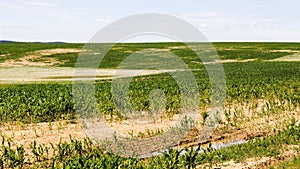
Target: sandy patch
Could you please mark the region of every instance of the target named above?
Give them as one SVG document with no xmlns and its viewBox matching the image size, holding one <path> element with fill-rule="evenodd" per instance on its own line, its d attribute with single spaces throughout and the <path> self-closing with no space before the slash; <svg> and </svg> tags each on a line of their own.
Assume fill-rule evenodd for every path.
<svg viewBox="0 0 300 169">
<path fill-rule="evenodd" d="M 168 49 L 190 49 L 190 47 L 188 46 L 172 46 L 170 47 L 166 48 Z"/>
<path fill-rule="evenodd" d="M 150 131 L 152 132 L 161 131 L 166 131 L 170 129 L 170 127 L 174 126 L 179 123 L 181 119 L 179 115 L 178 116 L 177 114 L 170 118 L 160 119 L 159 119 L 155 121 L 144 121 L 146 122 L 136 121 L 138 122 L 132 121 L 124 120 L 120 122 L 116 123 L 117 122 L 110 123 L 110 126 L 115 130 L 123 134 L 123 135 L 128 137 L 133 136 L 138 136 L 139 133 L 146 133 Z M 199 119 L 195 122 L 198 127 L 200 127 L 200 122 L 199 120 L 202 119 L 202 117 L 200 117 L 200 113 L 198 113 L 196 119 Z"/>
<path fill-rule="evenodd" d="M 70 138 L 78 140 L 82 140 L 88 136 L 92 139 L 99 138 L 92 135 L 95 134 L 100 134 L 102 138 L 106 137 L 110 138 L 110 136 L 106 136 L 105 132 L 109 132 L 111 130 L 118 132 L 123 132 L 127 137 L 131 137 L 134 135 L 129 135 L 127 132 L 134 130 L 135 132 L 138 131 L 145 133 L 147 135 L 145 130 L 146 128 L 150 131 L 152 129 L 166 129 L 175 121 L 177 117 L 173 117 L 175 118 L 171 120 L 163 120 L 160 122 L 149 124 L 128 124 L 128 120 L 121 123 L 108 123 L 107 121 L 105 126 L 101 126 L 97 125 L 96 128 L 86 129 L 82 126 L 87 123 L 80 124 L 79 120 L 73 121 L 67 121 L 63 120 L 52 122 L 47 123 L 25 124 L 10 124 L 10 123 L 0 126 L 0 135 L 4 136 L 5 140 L 11 143 L 14 147 L 18 145 L 23 145 L 25 149 L 27 158 L 28 156 L 30 160 L 32 156 L 30 145 L 36 140 L 37 145 L 42 145 L 46 146 L 50 148 L 51 144 L 55 145 L 61 142 L 65 142 L 70 143 Z M 161 146 L 164 146 L 163 141 Z M 147 136 L 152 137 L 153 135 Z"/>
<path fill-rule="evenodd" d="M 59 143 L 61 141 L 69 142 L 70 140 L 70 136 L 75 139 L 77 139 L 82 140 L 85 136 L 84 130 L 82 128 L 79 122 L 74 124 L 67 121 L 57 121 L 55 122 L 44 123 L 28 124 L 16 124 L 18 125 L 8 124 L 0 126 L 0 132 L 4 137 L 12 140 L 14 144 L 19 145 L 24 145 L 25 147 L 29 147 L 29 144 L 33 142 L 34 141 L 38 142 L 40 144 L 44 144 L 49 145 L 50 143 L 55 144 Z"/>
<path fill-rule="evenodd" d="M 0 57 L 10 56 L 10 54 L 1 54 Z"/>
<path fill-rule="evenodd" d="M 231 51 L 238 50 L 238 48 L 230 48 L 218 47 L 217 50 L 224 51 Z"/>
<path fill-rule="evenodd" d="M 300 50 L 293 50 L 287 49 L 285 50 L 269 50 L 269 52 L 281 52 L 292 53 L 289 55 L 285 56 L 271 60 L 268 61 L 286 61 L 291 62 L 300 61 Z"/>
<path fill-rule="evenodd" d="M 265 100 L 260 99 L 249 103 L 232 103 L 225 106 L 226 119 L 223 119 L 216 130 L 215 129 L 213 136 L 207 141 L 212 142 L 215 142 L 240 139 L 241 140 L 247 140 L 251 139 L 255 137 L 261 137 L 267 134 L 274 134 L 274 129 L 277 131 L 282 129 L 293 119 L 300 119 L 300 107 L 290 106 L 293 107 L 292 110 L 284 110 L 275 113 L 271 112 L 267 104 L 270 104 Z M 197 139 L 197 135 L 198 137 L 201 132 L 201 128 L 200 131 L 194 133 L 189 137 L 182 141 L 182 145 L 185 147 L 195 146 L 202 142 Z M 277 106 L 283 107 L 289 107 L 287 102 L 283 103 L 278 103 Z M 207 111 L 206 109 L 201 111 Z M 299 120 L 297 124 L 300 124 Z"/>
<path fill-rule="evenodd" d="M 76 80 L 90 80 L 111 79 L 114 77 L 129 77 L 138 75 L 142 75 L 159 74 L 159 73 L 175 71 L 176 70 L 143 70 L 142 72 L 139 70 L 127 70 L 105 69 L 77 69 L 69 67 L 42 67 L 36 66 L 38 67 L 28 66 L 14 66 L 12 67 L 0 67 L 0 83 L 17 83 L 36 82 L 59 81 L 71 81 Z M 75 75 L 75 71 L 77 72 Z"/>
<path fill-rule="evenodd" d="M 245 49 L 251 49 L 255 50 L 259 49 L 254 47 L 255 46 L 243 46 L 229 47 L 218 46 L 214 47 L 218 50 L 225 51 L 231 51 Z"/>
<path fill-rule="evenodd" d="M 17 145 L 23 145 L 25 149 L 25 155 L 28 160 L 32 162 L 35 159 L 32 159 L 33 155 L 31 152 L 30 144 L 36 141 L 38 146 L 42 144 L 50 148 L 50 158 L 53 154 L 50 144 L 57 144 L 61 142 L 70 142 L 70 137 L 74 138 L 72 139 L 82 140 L 86 137 L 85 132 L 82 128 L 81 124 L 76 121 L 76 123 L 72 123 L 69 121 L 57 121 L 49 123 L 25 124 L 8 124 L 0 126 L 0 134 L 5 137 L 7 141 L 11 140 L 12 146 Z M 221 164 L 217 164 L 217 166 L 223 168 L 227 169 L 242 168 L 261 168 L 276 164 L 282 161 L 291 159 L 300 155 L 299 149 L 299 145 L 291 145 L 284 148 L 281 155 L 270 157 L 249 158 L 242 162 L 238 163 L 231 161 L 225 162 Z M 197 166 L 197 168 L 202 168 L 209 166 L 207 164 Z"/>
<path fill-rule="evenodd" d="M 271 60 L 272 61 L 286 61 L 293 62 L 300 61 L 300 53 L 296 53 L 294 54 L 278 58 Z"/>
<path fill-rule="evenodd" d="M 257 105 L 253 112 L 248 110 L 256 104 L 256 103 L 247 103 L 233 106 L 226 108 L 226 111 L 230 111 L 237 116 L 238 121 L 231 121 L 227 122 L 229 125 L 232 122 L 236 123 L 234 127 L 221 124 L 212 137 L 200 143 L 198 139 L 199 132 L 195 131 L 191 131 L 190 137 L 178 143 L 181 147 L 189 147 L 201 144 L 206 144 L 210 142 L 229 142 L 233 140 L 248 140 L 255 137 L 262 137 L 268 134 L 272 134 L 273 129 L 278 130 L 293 118 L 298 119 L 300 118 L 300 109 L 295 108 L 295 112 L 286 112 L 275 114 L 267 114 L 262 116 L 255 111 L 266 111 L 265 100 L 258 100 Z M 70 142 L 69 137 L 80 140 L 84 139 L 89 131 L 84 129 L 79 121 L 75 121 L 75 123 L 71 123 L 70 121 L 61 121 L 63 120 L 49 123 L 25 124 L 7 124 L 0 126 L 0 134 L 11 140 L 16 145 L 24 145 L 26 151 L 30 151 L 30 144 L 35 141 L 39 144 L 44 144 L 50 147 L 50 143 L 55 145 L 61 141 Z M 154 122 L 146 124 L 141 122 L 133 123 L 129 121 L 106 123 L 108 128 L 98 128 L 97 132 L 93 131 L 93 133 L 105 135 L 105 132 L 112 129 L 123 134 L 128 137 L 136 136 L 140 133 L 144 133 L 147 137 L 147 131 L 155 132 L 159 129 L 164 130 L 168 129 L 179 118 L 174 115 L 173 119 L 166 119 L 158 120 Z M 269 161 L 274 159 L 267 157 L 260 159 L 255 158 L 251 159 L 246 159 L 250 162 L 243 163 L 227 162 L 225 167 L 238 168 L 241 166 L 256 166 L 259 164 L 269 164 Z M 202 121 L 201 115 L 199 114 L 198 121 Z M 197 129 L 201 130 L 201 125 L 198 125 Z M 234 115 L 228 115 L 232 118 Z M 295 152 L 291 152 L 290 154 L 295 154 Z M 150 138 L 152 136 L 150 132 Z"/>
<path fill-rule="evenodd" d="M 269 50 L 269 52 L 281 52 L 294 53 L 300 53 L 300 51 L 299 50 L 295 50 L 285 49 L 283 50 Z"/>
<path fill-rule="evenodd" d="M 24 57 L 16 59 L 6 60 L 5 62 L 1 63 L 0 62 L 0 66 L 50 66 L 59 64 L 63 63 L 53 58 L 41 58 L 44 56 L 49 56 L 55 54 L 74 53 L 79 53 L 82 51 L 79 49 L 72 49 L 74 48 L 67 49 L 63 49 L 57 48 L 59 49 L 38 50 L 33 52 L 28 52 Z"/>
<path fill-rule="evenodd" d="M 146 53 L 151 52 L 163 52 L 170 51 L 170 49 L 166 48 L 168 49 L 151 48 L 146 48 L 148 49 L 144 49 L 137 52 L 148 52 Z"/>
<path fill-rule="evenodd" d="M 224 63 L 231 63 L 240 62 L 238 63 L 249 62 L 255 61 L 258 59 L 249 59 L 239 60 L 230 59 L 226 60 L 222 60 L 219 62 Z"/>
<path fill-rule="evenodd" d="M 79 53 L 83 50 L 80 49 L 70 48 L 57 48 L 57 49 L 41 50 L 39 50 L 32 53 L 34 53 L 39 54 L 43 56 L 48 56 L 54 54 L 72 53 Z"/>
<path fill-rule="evenodd" d="M 225 111 L 227 114 L 228 121 L 227 123 L 234 127 L 232 129 L 237 128 L 235 129 L 243 130 L 247 133 L 255 133 L 268 132 L 272 132 L 273 128 L 278 130 L 281 129 L 294 118 L 299 120 L 300 116 L 300 108 L 293 105 L 287 101 L 280 101 L 282 102 L 276 101 L 275 104 L 276 106 L 282 108 L 282 110 L 274 112 L 273 107 L 268 106 L 271 104 L 267 100 L 259 99 L 260 100 L 253 101 L 249 103 L 234 103 L 228 106 L 226 106 Z"/>
<path fill-rule="evenodd" d="M 240 60 L 232 59 L 228 59 L 226 60 L 222 60 L 211 62 L 204 62 L 190 61 L 198 64 L 213 64 L 228 63 L 237 63 L 252 62 L 258 60 L 256 59 L 248 59 Z"/>
</svg>

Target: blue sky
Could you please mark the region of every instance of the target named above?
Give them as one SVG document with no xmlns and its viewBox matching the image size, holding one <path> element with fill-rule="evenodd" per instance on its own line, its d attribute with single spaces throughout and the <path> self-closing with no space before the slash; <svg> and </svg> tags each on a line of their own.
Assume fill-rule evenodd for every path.
<svg viewBox="0 0 300 169">
<path fill-rule="evenodd" d="M 128 0 L 124 1 L 118 0 L 59 0 L 0 0 L 0 39 L 23 41 L 56 41 L 79 42 L 86 42 L 99 30 L 110 23 L 116 20 L 130 15 L 142 13 L 162 13 L 176 16 L 189 22 L 196 27 L 211 41 L 300 41 L 300 2 L 295 0 L 213 0 L 209 1 L 195 0 L 186 1 L 174 0 L 154 0 L 150 1 L 140 0 Z M 143 40 L 142 37 L 138 40 Z"/>
</svg>

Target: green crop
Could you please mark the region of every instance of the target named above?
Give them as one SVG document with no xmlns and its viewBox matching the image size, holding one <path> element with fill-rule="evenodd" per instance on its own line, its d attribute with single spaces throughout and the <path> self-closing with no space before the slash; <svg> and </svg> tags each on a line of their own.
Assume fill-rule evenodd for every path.
<svg viewBox="0 0 300 169">
<path fill-rule="evenodd" d="M 266 100 L 273 109 L 269 110 L 278 113 L 288 109 L 293 109 L 282 103 L 287 103 L 294 106 L 299 105 L 300 97 L 300 63 L 296 62 L 291 63 L 281 62 L 276 63 L 262 62 L 255 62 L 251 63 L 232 63 L 224 64 L 226 74 L 227 88 L 227 100 L 226 104 L 229 105 L 233 102 L 237 101 L 238 103 L 254 101 L 260 99 Z M 74 118 L 75 116 L 71 84 L 59 84 L 47 83 L 44 84 L 1 85 L 0 89 L 0 108 L 1 122 L 13 121 L 18 120 L 25 122 L 38 122 L 51 121 L 63 118 Z M 149 109 L 149 93 L 154 89 L 162 89 L 166 96 L 167 100 L 165 109 L 167 114 L 172 114 L 177 113 L 181 101 L 179 91 L 173 78 L 167 74 L 161 74 L 134 78 L 131 83 L 129 95 L 131 99 L 131 103 L 135 110 L 142 111 Z M 122 119 L 122 115 L 117 113 L 117 110 L 111 94 L 111 82 L 108 80 L 96 82 L 96 97 L 98 101 L 98 105 L 101 112 L 106 115 L 117 116 Z M 199 106 L 203 108 L 209 105 L 211 101 L 210 94 L 211 96 L 210 86 L 207 75 L 206 70 L 194 70 L 194 74 L 198 83 L 200 94 L 199 100 L 200 104 Z"/>
<path fill-rule="evenodd" d="M 226 119 L 229 123 L 226 127 L 234 127 L 238 129 L 242 128 L 241 122 L 250 122 L 254 119 L 267 118 L 274 116 L 289 115 L 299 111 L 300 101 L 300 62 L 269 62 L 273 59 L 296 53 L 300 48 L 299 43 L 213 43 L 222 60 L 227 59 L 235 59 L 239 60 L 250 59 L 258 59 L 252 62 L 236 62 L 223 64 L 226 76 L 227 97 L 225 105 L 226 109 L 225 113 Z M 275 135 L 267 135 L 261 138 L 255 138 L 243 145 L 235 146 L 215 151 L 210 147 L 200 154 L 200 150 L 189 149 L 185 155 L 179 155 L 181 151 L 172 149 L 160 156 L 145 159 L 129 158 L 124 158 L 105 152 L 88 140 L 80 141 L 71 139 L 71 143 L 61 143 L 49 147 L 33 142 L 30 147 L 34 162 L 38 166 L 46 168 L 151 168 L 193 168 L 200 164 L 210 166 L 228 160 L 242 161 L 249 157 L 275 156 L 280 154 L 285 145 L 299 144 L 299 127 L 294 119 L 284 130 L 274 131 Z M 72 84 L 56 82 L 50 83 L 0 85 L 0 123 L 20 121 L 25 123 L 54 121 L 60 119 L 71 119 L 78 118 L 79 114 L 76 115 L 72 92 Z M 182 43 L 144 43 L 142 44 L 117 44 L 104 58 L 100 68 L 116 68 L 130 53 L 147 48 L 170 49 L 170 51 L 179 56 L 191 68 L 197 82 L 200 93 L 199 97 L 189 99 L 198 99 L 200 110 L 204 123 L 209 114 L 207 109 L 211 103 L 211 91 L 208 75 L 202 63 L 191 50 L 185 48 Z M 180 91 L 176 82 L 168 73 L 162 74 L 134 77 L 129 88 L 129 102 L 135 110 L 140 112 L 149 110 L 151 104 L 149 98 L 153 90 L 160 89 L 166 97 L 166 104 L 161 114 L 172 116 L 180 111 Z M 109 120 L 122 120 L 126 118 L 117 108 L 116 103 L 120 98 L 113 98 L 111 91 L 111 80 L 100 80 L 95 82 L 95 95 L 97 102 L 97 109 Z M 2 62 L 8 59 L 17 59 L 32 51 L 53 48 L 81 48 L 84 44 L 47 44 L 25 43 L 0 43 L 0 53 Z M 12 146 L 3 140 L 0 156 L 0 165 L 4 168 L 21 168 L 33 165 L 24 162 L 24 146 Z M 73 53 L 48 55 L 44 57 L 54 58 L 64 62 L 58 66 L 74 67 L 78 54 Z M 134 137 L 141 138 L 158 134 L 162 131 L 146 131 L 137 135 L 130 134 Z M 247 112 L 252 115 L 247 118 L 246 113 Z M 86 110 L 92 108 L 85 105 Z M 245 106 L 247 110 L 240 107 Z"/>
<path fill-rule="evenodd" d="M 68 87 L 62 84 L 31 84 L 29 85 L 17 85 L 2 87 L 0 90 L 0 105 L 1 122 L 12 121 L 21 121 L 26 123 L 35 122 L 39 122 L 52 121 L 61 118 L 74 117 L 74 111 L 73 100 L 70 94 L 71 92 L 71 86 Z"/>
<path fill-rule="evenodd" d="M 77 44 L 57 43 L 33 43 L 15 42 L 11 42 L 9 43 L 0 43 L 0 55 L 5 55 L 0 57 L 0 62 L 4 62 L 6 60 L 13 59 L 17 59 L 21 57 L 24 57 L 29 52 L 33 52 L 37 50 L 55 49 L 58 48 L 77 48 L 79 49 L 83 47 L 83 44 Z"/>
<path fill-rule="evenodd" d="M 32 143 L 30 150 L 34 156 L 31 157 L 25 156 L 23 146 L 16 146 L 12 147 L 9 141 L 2 137 L 2 141 L 0 153 L 0 164 L 2 168 L 18 168 L 27 167 L 52 168 L 133 168 L 163 168 L 167 169 L 172 168 L 194 168 L 198 165 L 203 165 L 209 167 L 211 167 L 218 163 L 230 160 L 241 161 L 250 157 L 259 157 L 268 156 L 270 157 L 278 155 L 284 146 L 298 144 L 300 140 L 300 126 L 296 124 L 295 120 L 289 123 L 284 130 L 275 132 L 275 135 L 269 135 L 262 138 L 255 138 L 250 140 L 245 144 L 228 147 L 223 149 L 215 150 L 210 146 L 206 148 L 199 147 L 196 149 L 185 149 L 186 153 L 182 154 L 183 150 L 170 149 L 161 155 L 143 159 L 134 157 L 124 158 L 104 151 L 90 140 L 88 138 L 81 141 L 70 138 L 70 143 L 62 142 L 59 143 L 50 147 L 43 144 L 39 145 L 35 142 Z M 27 162 L 31 160 L 31 164 Z"/>
</svg>

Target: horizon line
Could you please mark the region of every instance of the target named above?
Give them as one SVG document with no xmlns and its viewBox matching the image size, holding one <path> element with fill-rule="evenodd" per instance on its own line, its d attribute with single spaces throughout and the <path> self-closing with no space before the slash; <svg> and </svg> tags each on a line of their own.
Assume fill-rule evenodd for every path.
<svg viewBox="0 0 300 169">
<path fill-rule="evenodd" d="M 209 42 L 213 43 L 218 42 L 246 42 L 244 43 L 251 42 L 259 42 L 263 43 L 264 42 L 268 42 L 273 43 L 271 42 L 278 43 L 299 43 L 300 41 L 300 40 L 209 40 L 207 41 L 202 41 L 205 42 Z M 81 41 L 69 41 L 51 40 L 47 41 L 41 40 L 4 40 L 0 40 L 0 43 L 6 42 L 10 42 L 29 43 L 84 43 L 91 43 L 93 42 Z M 123 42 L 96 42 L 99 43 L 173 43 L 180 42 L 182 41 L 127 41 Z M 199 43 L 197 42 L 189 41 L 191 42 L 182 42 L 184 43 Z M 95 43 L 94 41 L 93 43 Z"/>
</svg>

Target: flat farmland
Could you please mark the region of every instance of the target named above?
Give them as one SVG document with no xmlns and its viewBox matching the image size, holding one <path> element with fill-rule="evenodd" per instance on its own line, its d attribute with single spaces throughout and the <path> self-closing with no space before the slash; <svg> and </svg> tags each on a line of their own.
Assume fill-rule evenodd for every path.
<svg viewBox="0 0 300 169">
<path fill-rule="evenodd" d="M 96 72 L 93 76 L 77 77 L 74 73 L 78 57 L 83 50 L 84 44 L 11 43 L 0 43 L 0 132 L 2 139 L 0 154 L 0 167 L 5 168 L 179 168 L 256 168 L 268 167 L 279 168 L 286 164 L 292 167 L 299 164 L 300 146 L 300 43 L 227 43 L 212 43 L 218 54 L 225 73 L 226 85 L 226 99 L 224 105 L 224 113 L 219 120 L 219 124 L 212 136 L 203 141 L 199 141 L 199 137 L 209 113 L 211 100 L 211 86 L 208 73 L 205 65 L 214 64 L 202 61 L 189 47 L 182 43 L 128 43 L 116 44 L 104 57 L 99 67 L 90 70 Z M 179 88 L 169 72 L 180 71 L 176 68 L 169 70 L 155 70 L 147 69 L 141 74 L 132 78 L 129 89 L 130 102 L 135 110 L 141 112 L 146 112 L 150 110 L 149 96 L 152 90 L 161 89 L 166 97 L 164 109 L 160 113 L 164 115 L 161 119 L 150 124 L 131 123 L 126 116 L 119 112 L 111 92 L 113 78 L 116 72 L 121 70 L 122 78 L 135 74 L 135 70 L 120 69 L 118 66 L 131 54 L 145 49 L 151 51 L 163 51 L 172 53 L 177 56 L 189 67 L 198 85 L 199 96 L 195 99 L 199 100 L 197 124 L 182 140 L 172 147 L 168 151 L 156 156 L 140 158 L 134 156 L 126 158 L 107 152 L 96 144 L 94 140 L 86 135 L 84 128 L 80 122 L 80 115 L 76 113 L 72 90 L 73 78 L 93 78 L 98 110 L 111 127 L 128 137 L 141 139 L 154 137 L 167 131 L 169 126 L 179 113 L 181 100 Z M 218 149 L 214 149 L 216 145 L 235 143 L 240 141 L 244 143 Z M 193 43 L 194 48 L 200 44 Z"/>
</svg>

